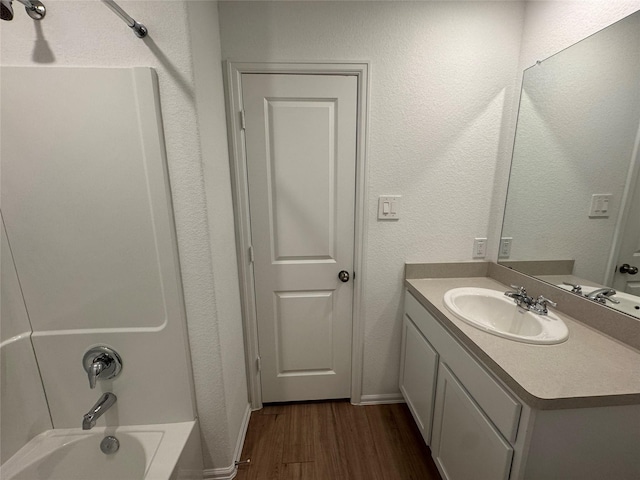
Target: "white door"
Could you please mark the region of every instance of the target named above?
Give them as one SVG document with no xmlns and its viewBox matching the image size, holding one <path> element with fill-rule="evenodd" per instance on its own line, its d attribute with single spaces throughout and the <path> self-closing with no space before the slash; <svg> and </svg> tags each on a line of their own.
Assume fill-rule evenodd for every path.
<svg viewBox="0 0 640 480">
<path fill-rule="evenodd" d="M 613 288 L 620 291 L 640 296 L 640 274 L 638 271 L 640 268 L 640 175 L 638 175 L 636 185 L 633 193 L 631 196 L 631 202 L 626 223 L 622 228 L 622 240 L 619 253 L 613 280 Z"/>
<path fill-rule="evenodd" d="M 242 74 L 242 85 L 252 244 L 254 255 L 254 274 L 263 402 L 308 400 L 350 397 L 352 321 L 356 143 L 357 78 L 353 76 L 265 74 Z M 349 274 L 349 279 L 338 279 L 341 270 Z"/>
</svg>

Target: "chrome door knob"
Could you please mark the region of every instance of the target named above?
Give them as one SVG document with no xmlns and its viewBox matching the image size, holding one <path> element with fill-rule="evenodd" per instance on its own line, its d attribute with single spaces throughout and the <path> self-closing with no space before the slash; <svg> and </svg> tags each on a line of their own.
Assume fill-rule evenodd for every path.
<svg viewBox="0 0 640 480">
<path fill-rule="evenodd" d="M 342 282 L 348 282 L 350 278 L 350 276 L 348 272 L 344 270 L 343 270 L 339 272 L 338 277 Z"/>
<path fill-rule="evenodd" d="M 626 273 L 630 275 L 636 275 L 638 272 L 638 267 L 634 266 L 630 266 L 629 264 L 625 263 L 619 269 L 620 273 Z"/>
</svg>

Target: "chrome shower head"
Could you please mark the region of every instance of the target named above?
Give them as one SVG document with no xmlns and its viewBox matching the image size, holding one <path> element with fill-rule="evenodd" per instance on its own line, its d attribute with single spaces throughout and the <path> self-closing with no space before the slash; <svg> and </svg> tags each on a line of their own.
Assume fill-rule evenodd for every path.
<svg viewBox="0 0 640 480">
<path fill-rule="evenodd" d="M 12 0 L 0 0 L 0 18 L 3 20 L 10 21 L 12 20 L 14 15 L 12 5 Z"/>
<path fill-rule="evenodd" d="M 46 14 L 46 7 L 38 0 L 17 0 L 23 4 L 28 15 L 35 20 L 41 20 Z M 12 20 L 14 15 L 12 5 L 13 0 L 0 0 L 0 18 L 3 20 Z"/>
</svg>

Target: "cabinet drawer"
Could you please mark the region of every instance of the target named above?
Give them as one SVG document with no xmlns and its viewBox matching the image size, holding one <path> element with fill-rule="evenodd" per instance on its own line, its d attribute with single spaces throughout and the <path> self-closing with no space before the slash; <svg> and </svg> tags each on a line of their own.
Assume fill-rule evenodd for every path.
<svg viewBox="0 0 640 480">
<path fill-rule="evenodd" d="M 457 342 L 435 318 L 407 291 L 405 295 L 405 314 L 410 318 L 439 354 L 442 362 L 446 363 L 483 411 L 501 433 L 508 441 L 513 443 L 516 438 L 521 409 L 521 404 L 494 379 L 462 345 Z"/>
</svg>

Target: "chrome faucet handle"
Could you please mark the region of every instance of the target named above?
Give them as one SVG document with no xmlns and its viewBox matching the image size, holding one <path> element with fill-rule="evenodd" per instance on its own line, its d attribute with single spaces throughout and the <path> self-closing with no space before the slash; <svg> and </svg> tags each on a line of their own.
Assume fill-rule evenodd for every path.
<svg viewBox="0 0 640 480">
<path fill-rule="evenodd" d="M 547 306 L 549 305 L 557 308 L 557 303 L 541 295 L 539 295 L 534 304 L 532 305 L 531 310 L 540 315 L 546 315 L 548 312 Z"/>
<path fill-rule="evenodd" d="M 553 307 L 557 307 L 557 303 L 541 295 L 537 298 L 537 303 L 546 305 L 550 305 Z"/>
<path fill-rule="evenodd" d="M 561 282 L 565 285 L 570 286 L 572 287 L 571 292 L 574 293 L 578 294 L 582 294 L 582 288 L 579 284 L 575 284 L 568 282 Z"/>
<path fill-rule="evenodd" d="M 621 302 L 618 300 L 610 297 L 618 292 L 613 291 L 615 292 L 613 293 L 601 292 L 596 295 L 592 298 L 600 303 L 604 304 L 608 301 L 614 304 L 618 304 Z"/>
<path fill-rule="evenodd" d="M 98 380 L 109 379 L 113 378 L 119 374 L 122 368 L 122 360 L 118 353 L 110 347 L 102 346 L 92 348 L 86 352 L 83 358 L 83 366 L 88 376 L 90 388 L 94 389 Z"/>
<path fill-rule="evenodd" d="M 108 366 L 100 360 L 94 360 L 89 369 L 87 373 L 88 373 L 89 384 L 91 389 L 94 389 L 96 385 L 97 379 L 100 374 Z"/>
<path fill-rule="evenodd" d="M 511 288 L 515 289 L 512 291 L 507 291 L 503 294 L 506 296 L 512 298 L 517 301 L 519 300 L 517 299 L 524 299 L 527 297 L 527 293 L 525 288 L 523 286 L 511 285 Z"/>
</svg>

